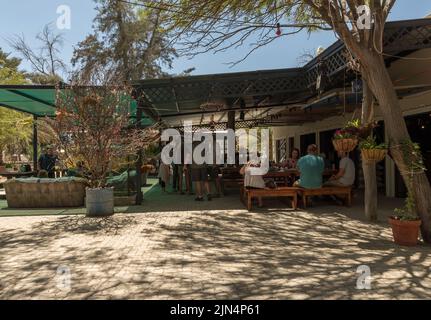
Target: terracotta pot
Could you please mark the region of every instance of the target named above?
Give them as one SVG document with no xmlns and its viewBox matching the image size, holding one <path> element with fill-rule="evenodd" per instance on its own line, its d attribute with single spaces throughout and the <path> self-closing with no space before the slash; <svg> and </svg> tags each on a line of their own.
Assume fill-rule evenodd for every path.
<svg viewBox="0 0 431 320">
<path fill-rule="evenodd" d="M 353 151 L 356 147 L 358 143 L 358 139 L 356 138 L 349 138 L 347 139 L 334 139 L 332 140 L 334 147 L 336 151 L 349 152 Z"/>
<path fill-rule="evenodd" d="M 395 243 L 404 246 L 413 246 L 417 245 L 419 233 L 419 228 L 421 224 L 421 220 L 408 221 L 398 220 L 393 217 L 389 217 L 389 222 L 392 228 L 393 235 Z"/>
<path fill-rule="evenodd" d="M 363 160 L 369 162 L 379 162 L 385 159 L 387 153 L 387 149 L 362 149 L 361 152 Z"/>
</svg>

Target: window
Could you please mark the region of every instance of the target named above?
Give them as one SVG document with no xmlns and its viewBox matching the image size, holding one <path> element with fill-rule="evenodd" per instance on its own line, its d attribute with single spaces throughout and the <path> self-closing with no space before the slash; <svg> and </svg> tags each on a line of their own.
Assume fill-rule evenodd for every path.
<svg viewBox="0 0 431 320">
<path fill-rule="evenodd" d="M 276 161 L 279 163 L 283 162 L 287 160 L 287 143 L 286 139 L 280 139 L 276 140 Z"/>
</svg>

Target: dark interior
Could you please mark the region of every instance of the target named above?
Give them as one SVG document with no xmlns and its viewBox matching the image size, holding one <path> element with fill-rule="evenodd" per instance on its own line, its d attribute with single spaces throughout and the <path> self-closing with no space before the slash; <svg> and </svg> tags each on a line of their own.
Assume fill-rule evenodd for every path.
<svg viewBox="0 0 431 320">
<path fill-rule="evenodd" d="M 431 113 L 424 113 L 419 115 L 409 116 L 405 118 L 407 127 L 411 138 L 413 142 L 419 143 L 422 153 L 427 176 L 431 182 L 431 171 L 430 173 L 431 165 Z M 407 190 L 404 183 L 400 173 L 398 169 L 396 169 L 395 184 L 395 191 L 396 197 L 407 197 Z"/>
</svg>

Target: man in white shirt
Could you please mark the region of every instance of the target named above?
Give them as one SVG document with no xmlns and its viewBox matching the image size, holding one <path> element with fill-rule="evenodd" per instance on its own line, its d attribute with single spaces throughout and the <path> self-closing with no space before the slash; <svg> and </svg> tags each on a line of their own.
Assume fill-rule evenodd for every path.
<svg viewBox="0 0 431 320">
<path fill-rule="evenodd" d="M 353 186 L 355 179 L 355 166 L 353 161 L 348 157 L 348 153 L 344 152 L 338 152 L 338 156 L 341 158 L 339 168 L 338 174 L 332 176 L 323 186 Z"/>
<path fill-rule="evenodd" d="M 265 182 L 262 175 L 252 175 L 251 172 L 251 168 L 254 167 L 258 167 L 261 165 L 250 162 L 247 163 L 247 164 L 243 166 L 240 170 L 240 174 L 244 176 L 244 187 L 248 189 L 264 189 L 265 187 Z M 258 197 L 258 206 L 261 207 L 263 206 L 263 202 L 262 197 Z"/>
</svg>

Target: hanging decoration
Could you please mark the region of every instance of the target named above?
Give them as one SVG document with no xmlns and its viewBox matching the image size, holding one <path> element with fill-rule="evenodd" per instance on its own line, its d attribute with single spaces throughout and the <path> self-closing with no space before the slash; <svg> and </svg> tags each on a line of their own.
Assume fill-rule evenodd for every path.
<svg viewBox="0 0 431 320">
<path fill-rule="evenodd" d="M 359 120 L 353 120 L 348 122 L 342 129 L 336 131 L 332 140 L 335 151 L 347 152 L 348 153 L 354 150 L 357 146 L 360 132 L 360 124 Z"/>
<path fill-rule="evenodd" d="M 317 70 L 318 75 L 316 81 L 316 90 L 318 94 L 319 98 L 320 97 L 322 93 L 323 93 L 330 83 L 330 80 L 328 74 L 328 69 L 325 61 L 319 57 L 318 59 Z"/>
<path fill-rule="evenodd" d="M 210 121 L 209 126 L 211 131 L 215 131 L 215 127 L 216 123 L 214 119 L 214 115 L 215 116 L 213 113 L 210 117 Z"/>
<path fill-rule="evenodd" d="M 276 28 L 277 28 L 276 33 L 277 36 L 281 36 L 282 34 L 281 26 L 280 23 L 277 23 Z"/>
</svg>

